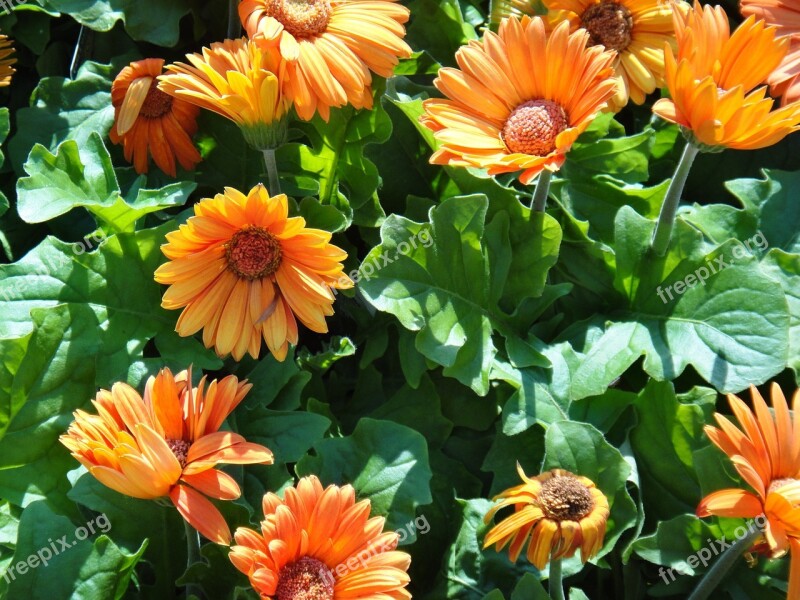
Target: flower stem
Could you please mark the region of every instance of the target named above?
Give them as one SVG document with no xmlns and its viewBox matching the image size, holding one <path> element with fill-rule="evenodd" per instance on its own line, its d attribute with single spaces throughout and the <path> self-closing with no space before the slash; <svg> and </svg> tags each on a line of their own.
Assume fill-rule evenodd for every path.
<svg viewBox="0 0 800 600">
<path fill-rule="evenodd" d="M 238 8 L 239 0 L 229 0 L 228 13 L 228 22 L 227 39 L 235 39 L 241 36 L 241 22 L 238 13 Z"/>
<path fill-rule="evenodd" d="M 564 600 L 565 598 L 562 579 L 562 560 L 560 559 L 550 561 L 549 572 L 548 586 L 550 598 L 553 600 Z"/>
<path fill-rule="evenodd" d="M 682 193 L 692 164 L 700 149 L 689 141 L 685 147 L 667 191 L 653 236 L 650 247 L 657 257 L 664 256 L 669 245 L 674 224 Z"/>
<path fill-rule="evenodd" d="M 187 541 L 187 569 L 200 560 L 200 547 L 199 534 L 188 522 L 184 520 L 185 533 Z M 186 585 L 186 598 L 190 599 L 193 595 L 199 598 L 202 596 L 199 588 L 193 584 Z"/>
<path fill-rule="evenodd" d="M 272 195 L 280 194 L 281 190 L 278 170 L 276 160 L 275 149 L 264 149 L 262 152 L 269 179 L 269 193 Z"/>
<path fill-rule="evenodd" d="M 533 211 L 544 212 L 545 210 L 549 191 L 552 172 L 546 169 L 539 174 L 539 175 L 533 195 L 531 207 Z"/>
<path fill-rule="evenodd" d="M 738 540 L 728 549 L 721 556 L 703 578 L 690 596 L 688 600 L 705 600 L 717 587 L 731 568 L 736 562 L 753 544 L 763 533 L 759 527 L 749 531 L 748 535 Z"/>
</svg>

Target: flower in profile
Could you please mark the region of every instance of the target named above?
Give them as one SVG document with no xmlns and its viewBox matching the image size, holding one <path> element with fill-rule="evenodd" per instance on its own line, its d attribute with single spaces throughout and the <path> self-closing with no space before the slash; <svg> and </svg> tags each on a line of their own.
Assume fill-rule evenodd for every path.
<svg viewBox="0 0 800 600">
<path fill-rule="evenodd" d="M 331 485 L 324 489 L 316 476 L 301 478 L 296 486 L 287 488 L 283 500 L 272 492 L 263 496 L 264 519 L 258 532 L 244 527 L 237 529 L 229 557 L 236 568 L 248 576 L 253 587 L 262 598 L 324 600 L 340 600 L 362 598 L 389 600 L 410 599 L 411 595 L 405 588 L 409 582 L 410 555 L 396 550 L 399 539 L 397 532 L 384 531 L 384 517 L 370 517 L 370 500 L 356 501 L 353 487 Z"/>
<path fill-rule="evenodd" d="M 768 25 L 776 27 L 780 36 L 788 36 L 790 43 L 789 51 L 779 65 L 770 75 L 768 79 L 773 95 L 782 97 L 782 105 L 800 100 L 800 4 L 792 0 L 741 0 L 740 5 L 742 14 L 746 17 L 752 15 L 765 21 Z"/>
<path fill-rule="evenodd" d="M 734 149 L 756 149 L 773 145 L 800 127 L 800 104 L 791 104 L 772 111 L 775 102 L 766 96 L 767 87 L 761 85 L 784 58 L 789 44 L 789 38 L 776 39 L 776 30 L 750 16 L 731 34 L 727 16 L 721 6 L 697 5 L 685 14 L 674 12 L 678 49 L 677 56 L 667 47 L 665 51 L 666 81 L 671 96 L 654 103 L 653 112 L 666 120 L 680 125 L 688 139 L 697 146 L 707 150 Z"/>
<path fill-rule="evenodd" d="M 255 359 L 259 356 L 262 337 L 275 357 L 280 361 L 286 357 L 289 342 L 296 345 L 298 338 L 297 318 L 311 330 L 321 333 L 328 332 L 325 317 L 333 314 L 333 288 L 352 288 L 352 282 L 343 272 L 344 251 L 330 243 L 331 233 L 307 227 L 302 217 L 288 217 L 288 203 L 285 194 L 271 197 L 263 185 L 256 185 L 247 196 L 230 187 L 212 199 L 205 199 L 194 206 L 195 215 L 176 231 L 167 234 L 167 243 L 161 249 L 169 260 L 155 271 L 155 281 L 170 285 L 163 297 L 162 306 L 168 309 L 184 308 L 175 328 L 182 337 L 192 335 L 202 328 L 205 347 L 213 347 L 221 357 L 231 353 L 237 361 L 247 352 Z"/>
<path fill-rule="evenodd" d="M 167 94 L 214 112 L 233 121 L 241 130 L 247 142 L 257 150 L 268 150 L 276 148 L 286 141 L 286 126 L 284 118 L 291 102 L 281 93 L 281 82 L 284 77 L 284 65 L 276 49 L 261 48 L 245 38 L 211 44 L 210 48 L 203 48 L 202 54 L 187 54 L 187 60 L 192 64 L 180 63 L 170 64 L 166 66 L 167 73 L 159 78 L 159 89 Z"/>
<path fill-rule="evenodd" d="M 756 544 L 757 549 L 764 549 L 773 557 L 781 556 L 791 549 L 791 566 L 788 598 L 800 598 L 800 503 L 800 411 L 800 391 L 795 392 L 791 414 L 784 395 L 777 383 L 773 383 L 771 392 L 774 417 L 756 387 L 750 387 L 755 413 L 736 395 L 728 395 L 730 406 L 740 425 L 739 429 L 724 415 L 714 414 L 719 427 L 706 426 L 705 431 L 711 441 L 727 455 L 742 478 L 755 492 L 738 488 L 725 489 L 714 492 L 702 499 L 696 511 L 699 517 L 715 516 L 735 518 L 753 518 L 764 515 L 767 521 L 763 531 L 764 544 Z"/>
<path fill-rule="evenodd" d="M 0 87 L 6 87 L 10 85 L 15 69 L 11 66 L 16 63 L 16 58 L 13 58 L 14 50 L 11 40 L 5 35 L 0 34 Z"/>
<path fill-rule="evenodd" d="M 171 97 L 158 89 L 155 79 L 162 73 L 164 61 L 160 59 L 146 59 L 134 62 L 122 70 L 113 82 L 111 94 L 115 113 L 114 123 L 109 133 L 110 140 L 116 144 L 122 144 L 126 160 L 132 162 L 137 173 L 147 173 L 150 155 L 161 170 L 172 177 L 176 177 L 176 159 L 183 169 L 190 170 L 202 159 L 191 138 L 196 132 L 199 109 L 189 103 Z"/>
<path fill-rule="evenodd" d="M 521 20 L 509 17 L 501 23 L 497 34 L 487 31 L 482 41 L 472 41 L 457 52 L 456 57 L 460 69 L 442 68 L 434 84 L 448 98 L 425 100 L 421 122 L 434 132 L 441 146 L 430 159 L 431 163 L 486 168 L 490 175 L 521 171 L 520 181 L 527 185 L 543 170 L 556 171 L 561 167 L 571 146 L 613 95 L 616 88 L 612 66 L 614 54 L 596 46 L 586 48 L 589 34 L 582 30 L 569 34 L 569 23 L 563 22 L 548 35 L 543 19 L 524 16 Z"/>
<path fill-rule="evenodd" d="M 287 63 L 284 90 L 290 97 L 300 118 L 310 120 L 317 111 L 326 122 L 331 108 L 349 103 L 356 108 L 372 108 L 371 71 L 383 77 L 390 77 L 400 57 L 409 57 L 412 49 L 402 40 L 406 33 L 403 24 L 409 19 L 409 10 L 394 0 L 243 0 L 239 5 L 239 14 L 248 36 L 260 45 L 277 47 Z"/>
<path fill-rule="evenodd" d="M 100 390 L 93 402 L 97 415 L 80 410 L 74 413 L 75 419 L 60 441 L 89 472 L 102 483 L 120 493 L 140 499 L 155 499 L 169 497 L 184 519 L 208 539 L 220 544 L 230 544 L 230 531 L 222 515 L 206 496 L 222 500 L 234 500 L 242 494 L 234 479 L 215 467 L 219 464 L 272 464 L 273 453 L 261 445 L 250 443 L 236 433 L 218 430 L 223 422 L 242 400 L 252 386 L 232 376 L 207 382 L 203 376 L 197 388 L 192 388 L 190 371 L 181 371 L 175 377 L 169 369 L 163 369 L 157 376 L 148 378 L 143 397 L 125 383 L 115 383 L 111 390 Z"/>
<path fill-rule="evenodd" d="M 487 534 L 484 541 L 484 548 L 495 544 L 498 552 L 508 545 L 511 562 L 516 562 L 524 546 L 528 543 L 527 560 L 541 571 L 549 561 L 570 557 L 580 548 L 581 558 L 584 563 L 595 555 L 602 547 L 609 515 L 609 507 L 607 499 L 591 480 L 560 469 L 554 469 L 532 478 L 527 477 L 518 463 L 518 472 L 524 483 L 509 489 L 496 496 L 495 500 L 501 500 L 486 515 L 485 522 L 489 523 L 498 510 L 508 506 L 514 506 L 514 512 L 495 525 Z"/>
</svg>

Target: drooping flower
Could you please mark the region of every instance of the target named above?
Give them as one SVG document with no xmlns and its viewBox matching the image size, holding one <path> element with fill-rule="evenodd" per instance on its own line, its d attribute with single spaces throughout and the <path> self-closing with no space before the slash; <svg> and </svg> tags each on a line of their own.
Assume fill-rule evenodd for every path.
<svg viewBox="0 0 800 600">
<path fill-rule="evenodd" d="M 790 40 L 789 51 L 779 65 L 770 75 L 768 79 L 773 95 L 782 97 L 782 105 L 800 100 L 800 4 L 792 0 L 741 0 L 740 4 L 742 14 L 746 17 L 752 15 L 765 21 L 768 25 L 776 27 L 780 36 L 787 36 Z"/>
<path fill-rule="evenodd" d="M 167 94 L 218 114 L 233 121 L 241 130 L 247 142 L 257 150 L 267 150 L 277 148 L 286 140 L 286 124 L 284 118 L 290 106 L 290 102 L 281 91 L 281 82 L 284 77 L 285 65 L 276 49 L 262 48 L 242 38 L 212 44 L 209 48 L 203 48 L 202 54 L 188 54 L 187 58 L 190 64 L 178 63 L 166 65 L 167 74 L 159 76 L 159 89 Z"/>
<path fill-rule="evenodd" d="M 203 200 L 194 206 L 195 214 L 177 231 L 167 234 L 167 243 L 161 249 L 170 261 L 156 269 L 155 281 L 170 285 L 162 300 L 162 307 L 169 309 L 185 308 L 178 320 L 176 329 L 181 336 L 193 335 L 202 328 L 205 347 L 213 347 L 221 357 L 231 353 L 237 361 L 247 352 L 256 359 L 259 355 L 262 337 L 277 360 L 285 359 L 289 343 L 296 344 L 298 339 L 297 319 L 314 332 L 327 333 L 326 316 L 333 314 L 333 288 L 352 288 L 352 282 L 343 272 L 342 262 L 348 254 L 330 243 L 331 233 L 307 227 L 302 217 L 288 217 L 288 203 L 285 195 L 270 197 L 264 185 L 256 185 L 247 196 L 230 187 L 212 199 Z"/>
<path fill-rule="evenodd" d="M 316 476 L 303 477 L 296 486 L 287 488 L 283 499 L 270 492 L 263 497 L 264 519 L 258 532 L 244 527 L 237 529 L 229 557 L 236 568 L 248 576 L 253 587 L 262 598 L 287 599 L 340 600 L 362 598 L 379 598 L 383 600 L 404 600 L 412 597 L 405 588 L 409 582 L 408 570 L 410 563 L 409 555 L 396 549 L 399 539 L 397 532 L 384 531 L 384 517 L 370 517 L 370 500 L 356 501 L 353 487 L 331 485 L 324 489 Z"/>
<path fill-rule="evenodd" d="M 767 521 L 763 530 L 765 543 L 755 544 L 759 549 L 763 548 L 773 557 L 781 556 L 791 549 L 791 567 L 788 599 L 800 597 L 800 411 L 800 390 L 793 397 L 793 414 L 789 412 L 788 404 L 780 387 L 774 382 L 771 391 L 774 417 L 756 387 L 750 387 L 755 413 L 736 395 L 728 395 L 730 406 L 740 425 L 739 429 L 724 415 L 714 414 L 719 427 L 706 426 L 705 431 L 711 441 L 727 455 L 740 475 L 756 492 L 738 488 L 718 490 L 704 497 L 697 508 L 697 516 L 704 517 L 712 515 L 735 518 L 754 518 L 764 516 Z"/>
<path fill-rule="evenodd" d="M 277 47 L 287 63 L 284 90 L 292 100 L 299 118 L 310 120 L 317 111 L 326 122 L 331 108 L 349 103 L 356 108 L 372 108 L 371 71 L 383 77 L 390 77 L 400 57 L 409 57 L 412 51 L 403 40 L 405 34 L 404 23 L 409 19 L 409 10 L 394 0 L 243 0 L 239 5 L 239 14 L 248 36 L 258 44 Z"/>
<path fill-rule="evenodd" d="M 5 35 L 0 34 L 0 87 L 6 87 L 10 85 L 15 70 L 12 65 L 18 61 L 13 57 L 14 49 L 11 40 Z"/>
<path fill-rule="evenodd" d="M 487 534 L 484 541 L 484 548 L 495 544 L 497 552 L 509 544 L 509 555 L 512 562 L 516 562 L 524 546 L 528 543 L 527 560 L 541 571 L 549 561 L 570 557 L 579 549 L 584 563 L 594 556 L 602 548 L 609 514 L 609 506 L 606 497 L 590 479 L 559 469 L 554 469 L 532 478 L 527 477 L 519 464 L 518 471 L 524 483 L 509 489 L 496 496 L 494 500 L 501 500 L 486 515 L 485 522 L 489 523 L 497 512 L 504 507 L 513 506 L 515 511 L 495 525 Z"/>
<path fill-rule="evenodd" d="M 615 55 L 596 46 L 587 48 L 588 33 L 582 30 L 569 34 L 569 23 L 563 22 L 549 35 L 541 18 L 524 16 L 521 20 L 510 18 L 502 21 L 497 34 L 487 31 L 482 41 L 472 41 L 457 52 L 456 57 L 460 69 L 442 68 L 434 84 L 448 99 L 426 99 L 422 123 L 434 132 L 441 145 L 430 159 L 431 163 L 486 168 L 490 175 L 521 171 L 520 181 L 528 185 L 544 168 L 554 172 L 561 167 L 571 146 L 616 91 L 612 65 Z"/>
<path fill-rule="evenodd" d="M 211 541 L 228 545 L 231 539 L 230 531 L 220 512 L 205 496 L 221 500 L 234 500 L 242 494 L 234 479 L 215 467 L 219 464 L 272 464 L 273 453 L 263 446 L 247 442 L 241 435 L 218 429 L 253 386 L 232 376 L 207 382 L 204 376 L 196 388 L 192 388 L 190 371 L 181 371 L 174 377 L 170 369 L 163 369 L 157 376 L 148 378 L 143 397 L 126 383 L 115 383 L 111 390 L 100 390 L 93 402 L 97 415 L 80 410 L 74 412 L 75 420 L 60 440 L 100 483 L 122 494 L 141 499 L 169 498 L 187 522 Z"/>
<path fill-rule="evenodd" d="M 112 84 L 112 103 L 115 109 L 114 123 L 109 133 L 110 140 L 116 144 L 122 144 L 126 160 L 132 162 L 137 173 L 147 173 L 150 155 L 161 170 L 172 177 L 176 177 L 176 160 L 185 170 L 191 170 L 202 158 L 192 142 L 192 137 L 197 131 L 197 117 L 200 110 L 189 103 L 171 97 L 158 89 L 156 79 L 162 72 L 164 61 L 160 59 L 147 59 L 131 63 L 121 71 Z"/>
<path fill-rule="evenodd" d="M 772 111 L 775 102 L 766 96 L 767 88 L 761 85 L 785 56 L 789 42 L 788 38 L 776 39 L 776 30 L 750 16 L 731 34 L 727 17 L 722 7 L 698 4 L 684 15 L 678 11 L 674 12 L 678 48 L 677 57 L 668 47 L 665 51 L 667 86 L 671 95 L 654 103 L 653 112 L 668 121 L 678 124 L 693 143 L 708 150 L 725 148 L 740 149 L 757 149 L 775 144 L 800 127 L 800 104 L 791 104 Z"/>
</svg>

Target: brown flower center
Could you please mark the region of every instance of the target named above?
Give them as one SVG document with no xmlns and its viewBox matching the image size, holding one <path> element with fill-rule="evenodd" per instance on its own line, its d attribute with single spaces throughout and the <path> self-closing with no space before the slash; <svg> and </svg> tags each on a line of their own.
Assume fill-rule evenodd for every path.
<svg viewBox="0 0 800 600">
<path fill-rule="evenodd" d="M 568 127 L 568 119 L 563 107 L 553 101 L 541 99 L 527 101 L 515 108 L 505 122 L 502 133 L 502 138 L 507 147 L 511 152 L 532 155 L 545 156 L 556 148 L 556 136 Z"/>
<path fill-rule="evenodd" d="M 267 0 L 265 8 L 266 14 L 278 20 L 289 33 L 297 38 L 307 38 L 316 36 L 326 31 L 331 15 L 331 8 L 329 0 Z"/>
<path fill-rule="evenodd" d="M 180 464 L 183 469 L 186 465 L 186 461 L 191 443 L 181 439 L 167 439 L 166 442 L 168 446 Z"/>
<path fill-rule="evenodd" d="M 584 12 L 581 17 L 582 26 L 590 33 L 590 45 L 603 45 L 608 50 L 622 51 L 630 44 L 633 21 L 631 13 L 626 7 L 615 2 L 604 1 L 593 5 Z"/>
<path fill-rule="evenodd" d="M 594 501 L 588 488 L 576 478 L 571 476 L 554 476 L 543 483 L 537 501 L 547 517 L 557 521 L 571 520 L 578 521 L 591 512 L 594 507 Z"/>
<path fill-rule="evenodd" d="M 173 98 L 167 94 L 158 89 L 155 81 L 153 81 L 150 87 L 143 103 L 139 114 L 147 118 L 159 118 L 171 110 L 173 102 Z"/>
<path fill-rule="evenodd" d="M 263 228 L 255 226 L 248 226 L 234 234 L 227 246 L 226 257 L 229 269 L 241 278 L 249 280 L 261 279 L 276 272 L 281 263 L 282 255 L 282 249 L 279 240 L 272 234 Z"/>
<path fill-rule="evenodd" d="M 295 562 L 288 564 L 281 569 L 278 578 L 278 583 L 275 595 L 275 600 L 334 600 L 334 577 L 332 571 L 322 562 L 308 555 Z"/>
</svg>

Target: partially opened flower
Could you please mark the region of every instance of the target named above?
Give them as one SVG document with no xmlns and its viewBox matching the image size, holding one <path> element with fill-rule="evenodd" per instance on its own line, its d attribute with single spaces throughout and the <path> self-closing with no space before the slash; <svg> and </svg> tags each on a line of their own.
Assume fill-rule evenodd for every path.
<svg viewBox="0 0 800 600">
<path fill-rule="evenodd" d="M 442 68 L 434 84 L 448 98 L 425 100 L 421 122 L 434 132 L 441 146 L 430 159 L 431 163 L 486 168 L 490 175 L 521 171 L 520 181 L 526 185 L 545 169 L 555 171 L 561 167 L 571 146 L 613 95 L 616 88 L 612 66 L 614 55 L 597 46 L 587 48 L 588 34 L 583 30 L 569 34 L 569 23 L 563 22 L 549 35 L 541 18 L 525 16 L 521 19 L 511 18 L 502 21 L 497 34 L 487 31 L 482 41 L 472 41 L 457 52 L 456 57 L 460 69 Z"/>
<path fill-rule="evenodd" d="M 750 387 L 755 413 L 736 395 L 728 395 L 731 408 L 740 425 L 739 429 L 724 415 L 714 414 L 719 427 L 706 426 L 705 431 L 711 441 L 727 455 L 740 475 L 755 491 L 734 488 L 716 491 L 703 498 L 697 509 L 697 516 L 704 517 L 712 515 L 736 518 L 753 518 L 764 515 L 767 521 L 763 531 L 765 544 L 760 544 L 772 557 L 779 557 L 791 549 L 792 557 L 788 598 L 800 598 L 800 503 L 800 411 L 800 391 L 795 393 L 791 414 L 781 388 L 774 382 L 771 391 L 774 417 L 756 387 Z"/>
<path fill-rule="evenodd" d="M 5 35 L 0 34 L 0 87 L 6 87 L 10 85 L 15 69 L 11 66 L 17 62 L 16 58 L 13 57 L 14 53 L 14 49 L 11 40 Z"/>
<path fill-rule="evenodd" d="M 774 101 L 766 96 L 767 86 L 760 86 L 785 56 L 789 42 L 788 38 L 776 39 L 776 30 L 751 16 L 731 34 L 727 17 L 722 7 L 696 4 L 685 16 L 675 12 L 676 33 L 678 42 L 677 56 L 669 47 L 665 49 L 667 86 L 671 96 L 655 103 L 653 110 L 659 116 L 682 127 L 686 135 L 694 144 L 707 149 L 757 149 L 775 144 L 800 127 L 800 104 L 792 104 L 773 110 Z"/>
<path fill-rule="evenodd" d="M 768 82 L 774 95 L 782 97 L 782 105 L 800 100 L 800 4 L 795 0 L 741 0 L 740 4 L 742 13 L 745 17 L 752 15 L 765 21 L 768 25 L 776 27 L 779 36 L 788 36 L 790 43 L 789 51 L 778 66 L 768 77 Z"/>
<path fill-rule="evenodd" d="M 168 243 L 161 247 L 169 261 L 156 269 L 155 280 L 171 286 L 163 296 L 162 306 L 169 309 L 185 308 L 178 320 L 176 329 L 181 336 L 189 336 L 202 329 L 205 347 L 214 347 L 220 357 L 231 353 L 237 361 L 247 352 L 256 359 L 259 355 L 262 337 L 277 360 L 285 359 L 289 343 L 296 344 L 298 339 L 297 318 L 311 330 L 321 333 L 327 332 L 326 316 L 333 314 L 333 288 L 350 288 L 353 282 L 344 274 L 342 262 L 348 254 L 330 243 L 331 233 L 306 227 L 303 217 L 288 217 L 288 203 L 285 194 L 271 197 L 263 185 L 257 185 L 246 196 L 233 188 L 226 188 L 225 193 L 203 200 L 194 206 L 195 215 L 177 230 L 166 235 Z"/>
<path fill-rule="evenodd" d="M 284 76 L 284 64 L 276 49 L 263 49 L 243 38 L 211 44 L 211 48 L 203 48 L 202 54 L 190 54 L 186 56 L 190 64 L 178 63 L 167 65 L 168 73 L 160 77 L 159 89 L 165 93 L 226 117 L 238 125 L 248 143 L 257 150 L 267 150 L 277 148 L 286 140 L 286 125 L 284 118 L 291 102 L 281 93 L 281 81 Z"/>
<path fill-rule="evenodd" d="M 100 390 L 93 402 L 97 415 L 80 410 L 74 412 L 75 420 L 60 440 L 89 472 L 102 483 L 120 493 L 140 499 L 169 498 L 189 524 L 210 540 L 222 544 L 230 544 L 230 531 L 222 515 L 206 496 L 221 500 L 234 500 L 242 494 L 234 479 L 215 467 L 219 464 L 272 464 L 273 453 L 263 446 L 248 442 L 239 434 L 219 430 L 225 419 L 243 399 L 252 386 L 232 376 L 207 382 L 203 376 L 197 388 L 192 388 L 190 372 L 183 371 L 174 376 L 169 369 L 163 369 L 157 376 L 148 378 L 143 397 L 126 383 L 116 383 L 110 391 Z"/>
<path fill-rule="evenodd" d="M 294 103 L 297 114 L 304 120 L 310 120 L 317 111 L 327 122 L 331 108 L 349 103 L 357 108 L 372 108 L 371 71 L 383 77 L 390 77 L 400 57 L 409 57 L 412 49 L 402 40 L 406 33 L 403 24 L 409 19 L 409 9 L 393 0 L 244 0 L 239 5 L 239 14 L 248 36 L 260 45 L 277 47 L 287 63 L 286 77 L 282 79 L 285 91 Z"/>
<path fill-rule="evenodd" d="M 244 527 L 237 529 L 229 557 L 237 569 L 249 577 L 251 584 L 261 598 L 323 600 L 367 599 L 398 600 L 411 598 L 411 594 L 405 589 L 409 582 L 408 570 L 410 563 L 409 555 L 396 549 L 399 539 L 397 532 L 383 531 L 386 520 L 382 517 L 370 517 L 370 500 L 356 501 L 353 487 L 331 485 L 324 489 L 315 475 L 301 479 L 296 486 L 287 488 L 283 499 L 272 493 L 267 493 L 263 499 L 264 519 L 258 532 Z"/>
<path fill-rule="evenodd" d="M 513 506 L 515 511 L 500 521 L 485 535 L 484 548 L 495 545 L 497 552 L 509 545 L 509 555 L 512 562 L 516 562 L 523 548 L 527 544 L 527 560 L 541 571 L 549 561 L 570 557 L 579 549 L 584 563 L 595 555 L 602 548 L 609 514 L 609 507 L 607 499 L 591 480 L 560 469 L 554 469 L 532 478 L 527 477 L 518 464 L 518 472 L 524 483 L 509 489 L 496 496 L 495 500 L 500 500 L 486 515 L 485 522 L 489 523 L 501 508 Z"/>
<path fill-rule="evenodd" d="M 176 160 L 185 170 L 191 170 L 202 158 L 192 142 L 192 137 L 197 131 L 198 108 L 187 102 L 171 97 L 158 89 L 156 79 L 162 72 L 164 61 L 160 59 L 147 59 L 131 63 L 121 71 L 112 84 L 112 103 L 115 109 L 115 119 L 108 136 L 114 144 L 122 144 L 126 160 L 132 162 L 137 173 L 147 173 L 150 155 L 161 170 L 172 177 L 176 177 Z"/>
</svg>

